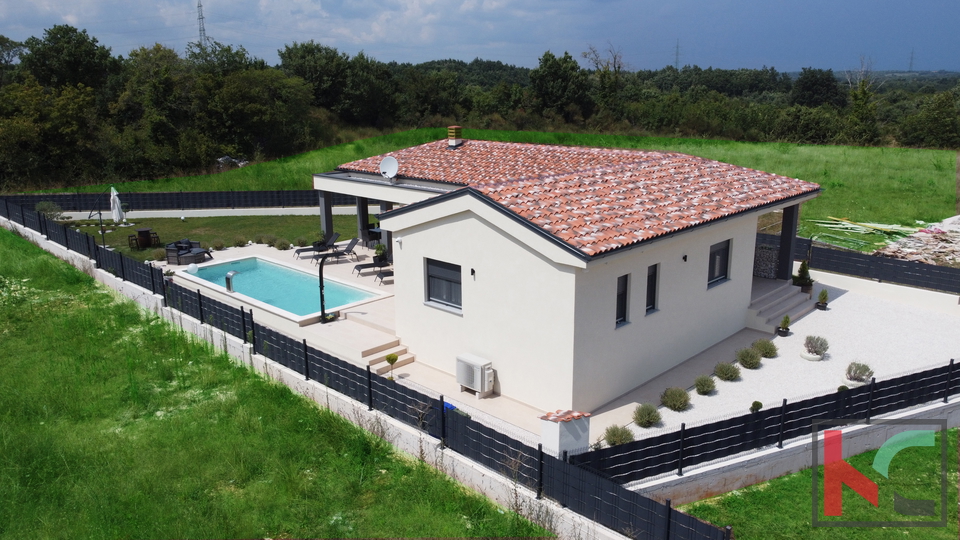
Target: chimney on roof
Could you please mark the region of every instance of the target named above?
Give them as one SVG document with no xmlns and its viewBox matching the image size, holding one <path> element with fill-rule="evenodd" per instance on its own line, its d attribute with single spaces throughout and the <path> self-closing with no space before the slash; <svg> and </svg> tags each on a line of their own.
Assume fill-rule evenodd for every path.
<svg viewBox="0 0 960 540">
<path fill-rule="evenodd" d="M 448 126 L 448 148 L 453 149 L 463 144 L 462 135 L 462 128 L 459 126 Z"/>
</svg>

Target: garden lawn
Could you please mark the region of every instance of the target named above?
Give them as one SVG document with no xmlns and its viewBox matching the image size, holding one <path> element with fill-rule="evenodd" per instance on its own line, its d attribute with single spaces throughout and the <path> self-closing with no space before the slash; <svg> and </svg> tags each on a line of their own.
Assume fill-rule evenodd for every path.
<svg viewBox="0 0 960 540">
<path fill-rule="evenodd" d="M 958 536 L 958 519 L 957 428 L 948 431 L 947 527 L 812 527 L 811 468 L 709 499 L 679 507 L 684 512 L 707 521 L 732 525 L 736 540 L 797 539 L 891 539 L 914 538 L 955 540 Z M 936 499 L 939 513 L 940 483 L 939 465 L 931 466 L 930 455 L 939 456 L 941 439 L 938 433 L 935 448 L 912 448 L 899 452 L 891 463 L 888 481 L 871 467 L 876 451 L 866 452 L 845 460 L 879 485 L 879 510 L 848 488 L 843 488 L 843 516 L 835 518 L 823 516 L 822 466 L 816 471 L 820 478 L 820 518 L 824 521 L 895 521 L 915 519 L 898 514 L 893 509 L 894 489 L 889 482 L 897 482 L 897 492 L 906 497 L 916 499 Z"/>
<path fill-rule="evenodd" d="M 129 248 L 128 235 L 135 234 L 138 228 L 150 228 L 159 235 L 162 245 L 184 238 L 199 241 L 203 247 L 212 247 L 220 240 L 227 248 L 239 241 L 255 241 L 259 237 L 271 235 L 295 244 L 299 238 L 306 246 L 319 239 L 320 225 L 318 216 L 283 215 L 279 216 L 231 216 L 187 218 L 184 222 L 177 218 L 144 218 L 135 220 L 135 226 L 114 227 L 111 222 L 105 221 L 106 230 L 112 231 L 103 235 L 107 245 L 129 257 L 141 261 L 154 260 L 156 250 L 164 248 L 136 249 Z M 346 241 L 357 236 L 357 219 L 355 215 L 333 215 L 334 230 L 341 234 L 338 242 Z M 82 232 L 94 236 L 98 244 L 102 243 L 98 221 L 85 220 L 77 223 L 89 225 L 77 228 Z M 370 222 L 376 222 L 375 216 L 370 215 Z M 159 260 L 166 260 L 164 252 Z"/>
<path fill-rule="evenodd" d="M 254 374 L 108 290 L 96 285 L 91 278 L 4 229 L 0 229 L 0 538 L 242 538 L 534 536 L 548 533 L 515 515 L 499 508 L 414 459 L 398 456 L 390 445 L 271 381 Z"/>
<path fill-rule="evenodd" d="M 717 140 L 465 129 L 464 138 L 534 143 L 641 149 L 681 152 L 821 184 L 823 191 L 818 198 L 802 205 L 800 233 L 805 237 L 829 235 L 856 238 L 872 244 L 882 241 L 881 237 L 837 233 L 807 221 L 838 217 L 863 222 L 915 225 L 917 220 L 933 223 L 954 215 L 956 200 L 955 181 L 956 153 L 952 151 L 899 148 L 806 145 L 786 143 L 754 143 Z M 444 129 L 426 128 L 365 139 L 212 175 L 175 178 L 118 184 L 119 191 L 170 191 L 297 190 L 312 189 L 312 174 L 333 170 L 343 163 L 443 138 L 447 135 Z M 103 191 L 105 186 L 88 186 L 82 191 Z M 862 248 L 869 251 L 877 246 L 869 245 Z"/>
</svg>

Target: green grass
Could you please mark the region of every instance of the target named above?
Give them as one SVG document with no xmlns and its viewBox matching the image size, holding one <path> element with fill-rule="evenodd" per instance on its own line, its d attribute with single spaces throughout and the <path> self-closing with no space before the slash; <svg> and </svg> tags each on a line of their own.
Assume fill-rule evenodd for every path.
<svg viewBox="0 0 960 540">
<path fill-rule="evenodd" d="M 870 539 L 907 538 L 954 539 L 958 538 L 957 457 L 957 429 L 950 429 L 948 439 L 948 526 L 915 528 L 903 527 L 876 528 L 812 527 L 811 468 L 709 499 L 680 507 L 682 511 L 710 522 L 731 525 L 738 540 L 764 539 Z M 893 483 L 897 492 L 908 498 L 937 500 L 939 512 L 940 484 L 939 465 L 931 466 L 931 456 L 939 456 L 939 434 L 934 448 L 911 448 L 898 453 L 891 464 L 887 480 L 871 467 L 876 451 L 866 452 L 846 460 L 880 486 L 880 505 L 879 510 L 848 488 L 843 489 L 843 515 L 836 518 L 823 516 L 821 506 L 819 519 L 826 521 L 888 521 L 910 519 L 893 511 Z M 820 477 L 820 501 L 823 505 L 822 465 L 817 472 Z"/>
<path fill-rule="evenodd" d="M 275 383 L 255 375 L 209 347 L 172 330 L 170 326 L 93 283 L 93 279 L 7 231 L 0 228 L 0 464 L 0 538 L 226 538 L 534 536 L 546 532 L 469 491 L 419 461 L 398 456 L 389 445 Z"/>
<path fill-rule="evenodd" d="M 287 216 L 242 216 L 196 217 L 182 221 L 177 218 L 149 218 L 137 219 L 133 227 L 107 227 L 111 232 L 104 235 L 105 243 L 125 255 L 140 261 L 152 260 L 155 248 L 142 250 L 129 248 L 128 235 L 135 234 L 137 228 L 152 228 L 159 236 L 163 245 L 183 238 L 199 241 L 205 247 L 210 247 L 215 240 L 221 240 L 229 247 L 233 246 L 235 237 L 239 236 L 252 241 L 256 236 L 270 234 L 293 242 L 300 236 L 310 243 L 316 240 L 320 225 L 318 216 Z M 357 236 L 356 215 L 333 215 L 334 231 L 341 233 L 340 242 Z M 98 222 L 85 220 L 77 223 L 94 225 L 79 227 L 78 230 L 94 236 L 99 244 L 101 240 Z M 370 222 L 376 221 L 371 214 Z"/>
<path fill-rule="evenodd" d="M 464 138 L 534 143 L 676 151 L 818 183 L 824 191 L 818 198 L 803 205 L 801 220 L 821 220 L 830 216 L 866 222 L 914 225 L 916 220 L 935 222 L 955 214 L 955 152 L 943 150 L 806 145 L 785 143 L 751 143 L 719 140 L 584 134 L 483 130 L 464 130 Z M 120 191 L 180 191 L 312 189 L 312 174 L 331 170 L 343 163 L 446 137 L 444 129 L 430 128 L 391 134 L 340 145 L 218 174 L 127 183 L 117 186 Z M 801 222 L 801 236 L 833 232 L 810 223 Z M 878 236 L 859 237 L 870 243 L 881 241 Z M 102 191 L 104 186 L 89 186 L 84 191 Z"/>
</svg>

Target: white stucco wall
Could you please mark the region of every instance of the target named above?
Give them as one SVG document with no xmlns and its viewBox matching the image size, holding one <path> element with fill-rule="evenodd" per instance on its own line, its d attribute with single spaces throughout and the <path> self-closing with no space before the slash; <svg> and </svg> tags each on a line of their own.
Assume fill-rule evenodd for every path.
<svg viewBox="0 0 960 540">
<path fill-rule="evenodd" d="M 394 229 L 394 247 L 396 330 L 401 342 L 417 355 L 417 361 L 455 375 L 457 354 L 468 353 L 490 360 L 497 373 L 496 390 L 501 394 L 546 411 L 572 407 L 573 399 L 573 340 L 575 268 L 553 261 L 517 239 L 515 235 L 530 234 L 507 221 L 493 222 L 465 208 L 471 203 L 465 198 L 450 202 L 459 210 L 451 215 L 439 215 L 425 223 L 405 224 L 399 219 L 392 221 L 404 227 Z M 425 304 L 425 258 L 460 265 L 462 281 L 462 312 L 457 314 Z M 486 216 L 497 221 L 497 215 Z"/>
<path fill-rule="evenodd" d="M 751 214 L 698 229 L 590 262 L 585 270 L 577 271 L 576 294 L 575 356 L 573 374 L 573 409 L 591 411 L 742 329 L 750 300 L 757 214 Z M 712 287 L 707 286 L 709 246 L 729 239 L 731 244 L 729 279 Z M 616 327 L 617 277 L 629 273 L 628 323 Z M 658 309 L 650 314 L 645 313 L 647 268 L 659 263 Z"/>
</svg>

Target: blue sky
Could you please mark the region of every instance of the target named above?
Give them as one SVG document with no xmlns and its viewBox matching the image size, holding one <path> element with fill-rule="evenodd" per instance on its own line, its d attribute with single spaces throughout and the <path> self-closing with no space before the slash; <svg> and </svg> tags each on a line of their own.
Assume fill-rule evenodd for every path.
<svg viewBox="0 0 960 540">
<path fill-rule="evenodd" d="M 271 64 L 279 62 L 275 52 L 286 44 L 315 40 L 353 55 L 362 50 L 381 61 L 417 62 L 448 57 L 469 61 L 476 57 L 534 68 L 545 50 L 577 56 L 591 45 L 599 49 L 620 48 L 625 62 L 633 69 L 655 69 L 674 63 L 678 39 L 681 65 L 694 64 L 704 67 L 731 68 L 773 66 L 782 71 L 795 71 L 808 66 L 838 70 L 856 69 L 864 56 L 876 70 L 907 70 L 913 52 L 913 69 L 960 71 L 960 32 L 956 28 L 960 7 L 958 0 L 789 0 L 381 0 L 203 0 L 206 35 L 223 43 L 239 45 Z M 180 51 L 198 36 L 196 0 L 10 0 L 0 3 L 0 35 L 21 41 L 59 23 L 83 28 L 118 55 L 157 42 Z"/>
</svg>

